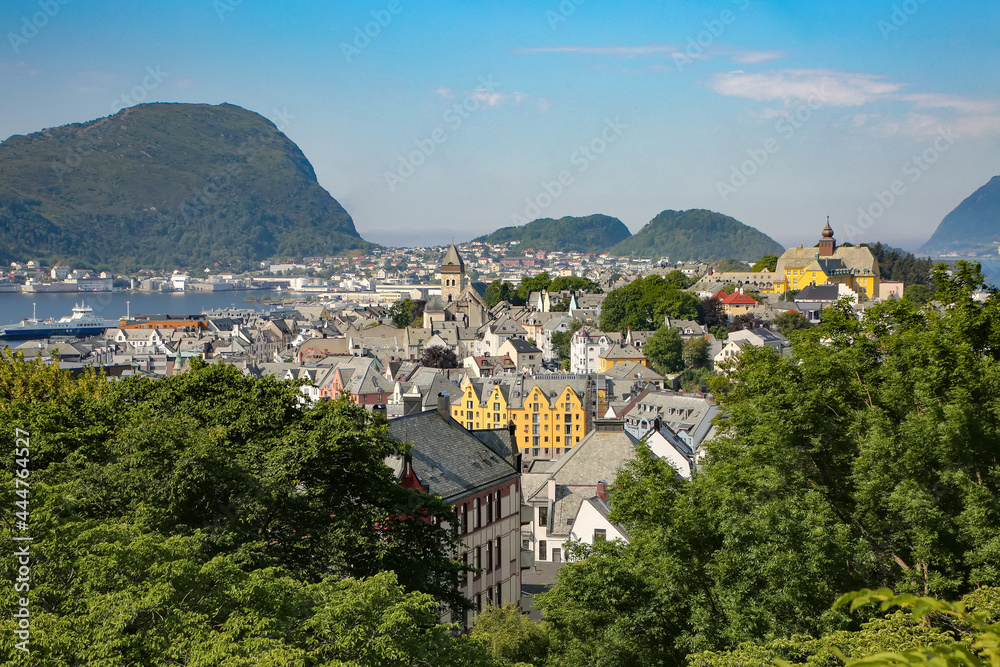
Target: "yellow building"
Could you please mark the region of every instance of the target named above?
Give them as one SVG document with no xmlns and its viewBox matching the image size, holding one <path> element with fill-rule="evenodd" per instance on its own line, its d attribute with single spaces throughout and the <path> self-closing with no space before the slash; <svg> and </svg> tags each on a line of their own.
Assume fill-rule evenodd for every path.
<svg viewBox="0 0 1000 667">
<path fill-rule="evenodd" d="M 620 364 L 628 362 L 636 362 L 648 367 L 650 366 L 649 362 L 645 355 L 637 348 L 633 345 L 622 342 L 612 346 L 599 357 L 599 373 L 605 373 Z"/>
<path fill-rule="evenodd" d="M 773 283 L 774 289 L 765 291 L 781 294 L 788 290 L 799 290 L 811 284 L 843 284 L 857 292 L 861 301 L 879 298 L 879 263 L 867 246 L 847 247 L 837 247 L 828 219 L 819 244 L 813 248 L 800 246 L 786 250 L 778 260 L 776 270 L 776 279 Z"/>
<path fill-rule="evenodd" d="M 554 380 L 535 380 L 523 377 L 508 378 L 468 379 L 463 380 L 461 400 L 452 404 L 452 417 L 470 429 L 500 428 L 513 423 L 519 448 L 525 459 L 537 458 L 556 458 L 581 440 L 589 431 L 591 422 L 587 408 L 590 379 Z"/>
</svg>

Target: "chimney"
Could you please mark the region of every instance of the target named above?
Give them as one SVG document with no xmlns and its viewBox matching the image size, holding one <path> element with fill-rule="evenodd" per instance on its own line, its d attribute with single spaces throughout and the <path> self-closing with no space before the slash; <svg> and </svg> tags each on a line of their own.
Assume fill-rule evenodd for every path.
<svg viewBox="0 0 1000 667">
<path fill-rule="evenodd" d="M 547 500 L 553 503 L 556 499 L 556 480 L 551 476 L 547 481 Z"/>
<path fill-rule="evenodd" d="M 443 418 L 448 419 L 450 418 L 450 397 L 448 392 L 440 392 L 438 395 L 437 411 Z"/>
<path fill-rule="evenodd" d="M 606 502 L 608 497 L 605 479 L 598 482 L 596 489 L 596 496 L 602 501 Z"/>
<path fill-rule="evenodd" d="M 382 418 L 387 418 L 387 406 L 384 404 L 377 404 L 373 406 L 372 411 L 375 415 L 381 415 Z"/>
<path fill-rule="evenodd" d="M 404 394 L 403 399 L 403 414 L 408 415 L 421 411 L 421 399 L 419 395 L 408 395 Z"/>
</svg>

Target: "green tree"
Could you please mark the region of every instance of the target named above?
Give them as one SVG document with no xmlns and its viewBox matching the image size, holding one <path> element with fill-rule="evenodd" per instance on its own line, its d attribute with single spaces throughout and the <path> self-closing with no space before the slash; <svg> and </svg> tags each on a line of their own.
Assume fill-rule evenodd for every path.
<svg viewBox="0 0 1000 667">
<path fill-rule="evenodd" d="M 557 292 L 566 290 L 570 290 L 578 292 L 583 292 L 598 293 L 602 291 L 598 285 L 588 278 L 575 276 L 561 276 L 552 280 L 547 289 L 551 292 Z"/>
<path fill-rule="evenodd" d="M 700 324 L 710 328 L 721 327 L 728 325 L 728 318 L 725 313 L 723 306 L 720 300 L 714 297 L 706 297 L 701 300 L 698 307 L 697 320 Z"/>
<path fill-rule="evenodd" d="M 657 372 L 665 375 L 682 370 L 685 366 L 683 356 L 684 345 L 678 330 L 672 327 L 662 326 L 646 341 L 643 351 Z"/>
<path fill-rule="evenodd" d="M 406 328 L 415 322 L 418 318 L 422 317 L 424 308 L 426 302 L 422 300 L 415 301 L 409 298 L 405 298 L 398 301 L 389 307 L 389 311 L 393 325 L 397 328 Z"/>
<path fill-rule="evenodd" d="M 709 350 L 710 346 L 708 340 L 702 337 L 697 337 L 685 341 L 682 353 L 684 368 L 695 369 L 705 368 L 709 363 Z"/>
<path fill-rule="evenodd" d="M 299 383 L 244 377 L 233 365 L 194 363 L 184 374 L 154 380 L 135 376 L 111 383 L 92 370 L 75 379 L 66 371 L 6 354 L 0 361 L 0 429 L 29 433 L 30 456 L 32 664 L 320 664 L 355 661 L 361 664 L 400 664 L 404 654 L 424 663 L 479 664 L 484 654 L 438 623 L 441 601 L 459 610 L 469 605 L 456 586 L 465 567 L 450 557 L 459 544 L 453 509 L 439 499 L 400 486 L 384 460 L 404 454 L 406 446 L 388 437 L 386 420 L 344 399 L 303 406 Z M 0 495 L 10 508 L 18 497 L 12 466 L 0 471 Z M 10 649 L 15 622 L 10 615 L 0 622 L 2 648 Z M 0 554 L 0 568 L 17 571 L 13 549 Z M 0 591 L 0 605 L 15 606 L 13 586 Z M 0 540 L 12 541 L 14 526 L 0 522 Z"/>
<path fill-rule="evenodd" d="M 630 285 L 611 291 L 603 301 L 599 327 L 604 331 L 623 331 L 627 328 L 638 330 L 655 330 L 663 324 L 665 315 L 677 319 L 694 319 L 697 315 L 699 302 L 696 296 L 677 287 L 659 275 L 650 275 L 633 281 Z"/>
<path fill-rule="evenodd" d="M 503 301 L 511 302 L 516 292 L 512 284 L 506 281 L 498 279 L 490 283 L 485 292 L 485 304 L 488 308 L 492 308 L 499 303 Z"/>
<path fill-rule="evenodd" d="M 531 621 L 515 601 L 501 607 L 489 606 L 477 615 L 471 634 L 472 640 L 483 646 L 496 661 L 499 667 L 511 666 L 521 664 L 544 665 L 548 649 L 548 635 L 539 623 Z"/>
<path fill-rule="evenodd" d="M 758 272 L 762 271 L 766 268 L 769 272 L 775 272 L 778 259 L 778 255 L 770 254 L 769 255 L 765 255 L 752 266 L 751 271 L 754 272 Z"/>
<path fill-rule="evenodd" d="M 456 353 L 450 348 L 442 346 L 429 346 L 431 347 L 425 348 L 421 357 L 421 362 L 424 366 L 441 369 L 454 368 L 458 368 L 458 361 Z"/>
<path fill-rule="evenodd" d="M 931 300 L 934 296 L 934 291 L 933 287 L 922 284 L 907 284 L 904 288 L 904 298 L 912 302 L 917 305 L 922 305 Z"/>
<path fill-rule="evenodd" d="M 608 564 L 600 553 L 587 556 L 588 567 L 650 573 L 639 598 L 658 602 L 647 610 L 621 609 L 615 625 L 657 632 L 664 649 L 681 655 L 800 635 L 818 637 L 842 630 L 856 630 L 872 613 L 857 617 L 829 607 L 841 591 L 881 586 L 917 596 L 956 597 L 1000 582 L 1000 466 L 995 455 L 1000 448 L 1000 300 L 992 290 L 984 302 L 973 297 L 985 285 L 979 266 L 959 262 L 950 275 L 942 266 L 934 272 L 938 296 L 948 307 L 922 310 L 906 300 L 882 302 L 866 310 L 860 320 L 846 301 L 827 309 L 823 323 L 794 336 L 791 356 L 781 356 L 768 349 L 747 347 L 738 358 L 731 377 L 712 389 L 722 404 L 719 435 L 704 445 L 706 457 L 701 471 L 688 480 L 641 448 L 616 476 L 610 519 L 623 525 L 632 539 Z M 592 641 L 567 625 L 558 631 L 572 636 L 553 641 L 553 648 Z M 604 594 L 575 583 L 574 601 Z M 561 578 L 548 600 L 561 600 Z M 569 602 L 564 610 L 545 609 L 547 614 L 570 614 Z"/>
<path fill-rule="evenodd" d="M 673 270 L 664 277 L 666 284 L 684 290 L 692 286 L 697 281 L 678 270 Z"/>
<path fill-rule="evenodd" d="M 553 280 L 547 272 L 543 272 L 529 278 L 528 276 L 522 277 L 521 282 L 517 290 L 517 296 L 521 303 L 525 303 L 529 295 L 533 292 L 546 291 Z"/>
<path fill-rule="evenodd" d="M 801 313 L 797 311 L 786 311 L 776 316 L 772 321 L 772 326 L 778 330 L 784 337 L 789 337 L 793 331 L 797 331 L 809 329 L 812 326 L 808 319 Z"/>
</svg>

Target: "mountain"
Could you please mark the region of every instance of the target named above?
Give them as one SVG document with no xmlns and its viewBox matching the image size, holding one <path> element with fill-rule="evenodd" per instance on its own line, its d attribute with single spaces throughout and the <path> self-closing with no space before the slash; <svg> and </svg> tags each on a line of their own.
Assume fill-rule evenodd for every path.
<svg viewBox="0 0 1000 667">
<path fill-rule="evenodd" d="M 943 219 L 930 239 L 919 249 L 919 253 L 971 255 L 996 252 L 997 248 L 996 242 L 1000 240 L 1000 176 L 994 176 L 990 181 L 978 189 L 963 201 Z"/>
<path fill-rule="evenodd" d="M 629 255 L 637 257 L 668 257 L 673 261 L 702 260 L 710 261 L 727 258 L 754 260 L 768 254 L 781 255 L 784 250 L 782 246 L 765 234 L 726 215 L 703 209 L 693 209 L 685 211 L 666 210 L 656 216 L 632 237 L 612 247 L 608 252 L 614 255 Z"/>
<path fill-rule="evenodd" d="M 359 235 L 349 214 L 318 182 L 312 166 L 297 146 L 264 117 L 234 105 L 174 104 L 137 105 L 100 120 L 48 129 L 25 136 L 15 135 L 0 144 L 0 262 L 35 259 L 50 265 L 58 261 L 77 267 L 127 270 L 141 268 L 203 268 L 215 261 L 255 262 L 268 258 L 335 254 L 347 249 L 371 247 Z"/>
<path fill-rule="evenodd" d="M 530 247 L 539 250 L 590 253 L 605 252 L 610 247 L 630 237 L 630 231 L 619 219 L 605 215 L 597 214 L 584 217 L 564 217 L 557 220 L 549 218 L 537 219 L 524 225 L 501 228 L 491 234 L 479 237 L 473 240 L 486 243 L 504 243 L 510 241 L 519 241 L 522 248 Z"/>
</svg>

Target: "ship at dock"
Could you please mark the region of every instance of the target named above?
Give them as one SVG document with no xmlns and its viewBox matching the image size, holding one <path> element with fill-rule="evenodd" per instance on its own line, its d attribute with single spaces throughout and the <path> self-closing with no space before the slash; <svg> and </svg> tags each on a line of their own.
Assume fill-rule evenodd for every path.
<svg viewBox="0 0 1000 667">
<path fill-rule="evenodd" d="M 83 338 L 101 335 L 108 329 L 120 327 L 120 319 L 101 318 L 93 313 L 93 308 L 85 303 L 75 304 L 70 315 L 57 320 L 50 318 L 41 321 L 33 317 L 27 318 L 16 324 L 0 327 L 0 341 L 44 339 L 55 337 L 64 337 Z"/>
</svg>

